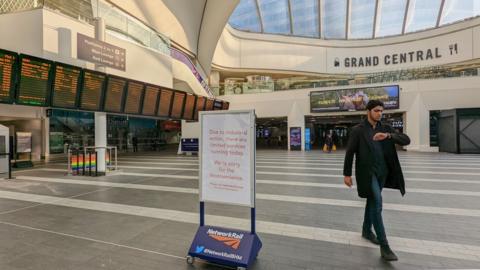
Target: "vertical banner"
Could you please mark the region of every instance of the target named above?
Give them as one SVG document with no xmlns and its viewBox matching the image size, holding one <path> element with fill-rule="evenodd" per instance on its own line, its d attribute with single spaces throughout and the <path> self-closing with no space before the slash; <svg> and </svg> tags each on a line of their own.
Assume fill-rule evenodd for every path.
<svg viewBox="0 0 480 270">
<path fill-rule="evenodd" d="M 305 128 L 305 151 L 310 151 L 311 149 L 311 142 L 310 144 L 311 139 L 310 128 Z"/>
<path fill-rule="evenodd" d="M 290 150 L 301 150 L 301 127 L 290 127 Z"/>
<path fill-rule="evenodd" d="M 249 111 L 218 111 L 200 112 L 201 129 L 200 146 L 200 201 L 205 201 L 246 206 L 254 207 L 255 197 L 254 191 L 255 167 L 255 119 L 254 110 Z"/>
<path fill-rule="evenodd" d="M 17 153 L 29 153 L 33 150 L 31 148 L 32 146 L 32 134 L 29 132 L 16 132 Z"/>
</svg>

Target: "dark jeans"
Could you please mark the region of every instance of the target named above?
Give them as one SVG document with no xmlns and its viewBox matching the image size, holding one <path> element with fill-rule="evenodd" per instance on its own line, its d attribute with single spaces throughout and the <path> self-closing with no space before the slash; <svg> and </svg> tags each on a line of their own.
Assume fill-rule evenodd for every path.
<svg viewBox="0 0 480 270">
<path fill-rule="evenodd" d="M 382 198 L 381 194 L 382 188 L 376 176 L 374 174 L 372 180 L 372 188 L 373 196 L 368 198 L 366 203 L 364 219 L 363 228 L 363 232 L 370 232 L 372 225 L 373 225 L 377 238 L 381 245 L 388 245 L 384 226 L 382 216 Z"/>
</svg>

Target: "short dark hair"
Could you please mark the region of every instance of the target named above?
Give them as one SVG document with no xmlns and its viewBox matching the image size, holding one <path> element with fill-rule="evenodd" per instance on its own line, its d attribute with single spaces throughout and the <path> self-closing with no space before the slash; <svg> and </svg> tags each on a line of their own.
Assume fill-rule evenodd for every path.
<svg viewBox="0 0 480 270">
<path fill-rule="evenodd" d="M 371 110 L 376 107 L 379 106 L 384 107 L 384 103 L 382 101 L 378 100 L 369 100 L 369 101 L 366 106 L 367 110 Z"/>
</svg>

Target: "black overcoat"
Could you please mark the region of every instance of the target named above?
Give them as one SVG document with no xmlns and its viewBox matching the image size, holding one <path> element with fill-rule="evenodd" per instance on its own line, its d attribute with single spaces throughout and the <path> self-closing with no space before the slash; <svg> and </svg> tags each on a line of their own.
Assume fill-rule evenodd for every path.
<svg viewBox="0 0 480 270">
<path fill-rule="evenodd" d="M 368 134 L 369 123 L 366 120 L 352 128 L 346 151 L 344 163 L 344 176 L 351 176 L 353 159 L 354 155 L 356 156 L 355 165 L 355 176 L 357 184 L 358 195 L 363 198 L 367 198 L 372 196 L 371 183 L 374 163 L 373 144 L 371 139 Z M 399 189 L 403 197 L 405 193 L 405 183 L 402 171 L 395 146 L 397 144 L 404 146 L 410 143 L 409 137 L 405 134 L 400 133 L 396 131 L 390 126 L 386 124 L 381 124 L 375 132 L 387 132 L 391 134 L 391 138 L 381 141 L 381 144 L 385 158 L 386 164 L 388 168 L 388 174 L 383 188 Z"/>
</svg>

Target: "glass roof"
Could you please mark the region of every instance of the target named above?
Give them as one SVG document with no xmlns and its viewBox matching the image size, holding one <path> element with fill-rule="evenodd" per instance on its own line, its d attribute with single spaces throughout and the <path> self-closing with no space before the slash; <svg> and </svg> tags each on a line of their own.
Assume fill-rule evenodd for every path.
<svg viewBox="0 0 480 270">
<path fill-rule="evenodd" d="M 398 35 L 439 27 L 448 24 L 478 16 L 480 15 L 480 0 L 240 0 L 240 2 L 230 17 L 229 22 L 232 27 L 239 30 L 263 33 L 288 35 L 328 39 L 367 39 Z"/>
</svg>

